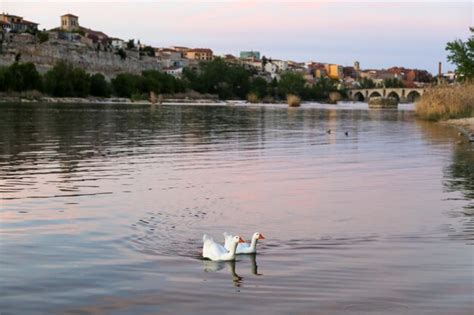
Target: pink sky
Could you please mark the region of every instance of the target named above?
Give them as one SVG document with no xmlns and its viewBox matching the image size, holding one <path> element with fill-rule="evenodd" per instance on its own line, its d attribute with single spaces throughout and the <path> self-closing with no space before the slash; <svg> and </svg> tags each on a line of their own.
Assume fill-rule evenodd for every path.
<svg viewBox="0 0 474 315">
<path fill-rule="evenodd" d="M 104 32 L 115 37 L 140 39 L 142 43 L 158 46 L 180 45 L 196 47 L 210 47 L 218 54 L 230 53 L 237 54 L 242 50 L 254 49 L 269 57 L 305 61 L 311 60 L 351 65 L 354 60 L 359 60 L 363 68 L 386 67 L 401 65 L 426 69 L 435 72 L 438 61 L 443 61 L 447 69 L 453 67 L 446 64 L 446 53 L 444 49 L 446 42 L 456 38 L 465 38 L 469 36 L 468 27 L 474 25 L 472 1 L 459 2 L 425 1 L 413 3 L 406 1 L 373 1 L 367 2 L 345 1 L 313 1 L 293 2 L 262 0 L 258 1 L 46 1 L 0 1 L 0 10 L 41 23 L 40 28 L 51 28 L 59 25 L 59 16 L 65 13 L 72 13 L 79 16 L 81 25 Z"/>
</svg>

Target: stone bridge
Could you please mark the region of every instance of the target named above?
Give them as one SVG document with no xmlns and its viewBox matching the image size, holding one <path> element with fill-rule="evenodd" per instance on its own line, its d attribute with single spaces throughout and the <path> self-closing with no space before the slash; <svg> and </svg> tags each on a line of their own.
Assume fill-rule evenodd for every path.
<svg viewBox="0 0 474 315">
<path fill-rule="evenodd" d="M 367 102 L 371 97 L 392 97 L 396 98 L 399 102 L 404 103 L 414 102 L 424 94 L 424 88 L 373 88 L 371 89 L 353 89 L 348 91 L 349 98 L 355 101 Z"/>
</svg>

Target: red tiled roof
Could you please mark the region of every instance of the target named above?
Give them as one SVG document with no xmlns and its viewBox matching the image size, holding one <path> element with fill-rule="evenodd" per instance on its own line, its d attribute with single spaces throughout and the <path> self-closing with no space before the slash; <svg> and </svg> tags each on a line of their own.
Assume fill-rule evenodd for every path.
<svg viewBox="0 0 474 315">
<path fill-rule="evenodd" d="M 73 17 L 77 18 L 79 17 L 72 14 L 66 14 L 61 16 L 62 17 Z"/>
<path fill-rule="evenodd" d="M 211 53 L 212 55 L 213 51 L 211 49 L 205 48 L 193 48 L 195 49 L 190 49 L 189 52 L 196 52 L 207 53 Z"/>
<path fill-rule="evenodd" d="M 25 20 L 22 20 L 21 24 L 25 24 L 36 25 L 40 25 L 37 23 Z"/>
</svg>

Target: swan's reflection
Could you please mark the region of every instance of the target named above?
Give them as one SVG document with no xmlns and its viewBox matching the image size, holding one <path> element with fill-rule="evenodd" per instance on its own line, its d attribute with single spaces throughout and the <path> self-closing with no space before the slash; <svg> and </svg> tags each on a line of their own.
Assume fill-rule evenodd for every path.
<svg viewBox="0 0 474 315">
<path fill-rule="evenodd" d="M 236 264 L 240 263 L 244 263 L 246 261 L 250 261 L 251 273 L 255 275 L 259 276 L 263 274 L 258 273 L 258 267 L 256 261 L 256 254 L 250 255 L 242 255 L 238 256 L 238 261 L 231 261 L 219 262 L 208 260 L 203 260 L 203 267 L 205 272 L 218 272 L 226 267 L 230 275 L 233 282 L 234 286 L 239 287 L 241 286 L 243 278 L 236 273 Z"/>
</svg>

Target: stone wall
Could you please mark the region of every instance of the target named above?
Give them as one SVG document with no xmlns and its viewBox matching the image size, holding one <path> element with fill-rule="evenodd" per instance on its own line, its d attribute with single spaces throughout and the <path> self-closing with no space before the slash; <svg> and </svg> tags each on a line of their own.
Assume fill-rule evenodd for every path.
<svg viewBox="0 0 474 315">
<path fill-rule="evenodd" d="M 12 64 L 15 60 L 15 56 L 20 55 L 20 61 L 25 62 L 33 62 L 36 66 L 39 72 L 44 73 L 53 67 L 60 60 L 71 62 L 74 66 L 82 68 L 90 73 L 102 73 L 109 78 L 113 78 L 118 74 L 123 72 L 139 74 L 145 70 L 160 70 L 160 64 L 156 58 L 145 56 L 140 57 L 138 51 L 130 50 L 126 50 L 127 56 L 125 60 L 113 52 L 109 51 L 97 51 L 93 44 L 81 40 L 77 41 L 59 40 L 52 31 L 49 40 L 41 44 L 34 36 L 27 34 L 22 34 L 14 35 L 4 40 L 0 47 L 0 66 L 6 66 Z"/>
</svg>

